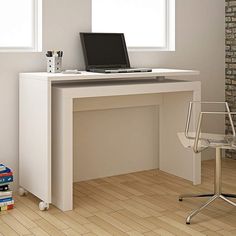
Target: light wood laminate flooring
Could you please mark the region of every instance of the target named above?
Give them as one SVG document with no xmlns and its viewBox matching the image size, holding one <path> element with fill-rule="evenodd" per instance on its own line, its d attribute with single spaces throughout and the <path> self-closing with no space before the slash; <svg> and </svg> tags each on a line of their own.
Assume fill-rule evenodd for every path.
<svg viewBox="0 0 236 236">
<path fill-rule="evenodd" d="M 51 235 L 56 236 L 65 235 L 74 236 L 78 235 L 91 236 L 127 235 L 134 236 L 152 236 L 161 235 L 166 236 L 177 235 L 181 236 L 190 235 L 222 235 L 226 236 L 231 235 L 236 235 L 236 209 L 223 201 L 218 200 L 193 219 L 191 225 L 186 225 L 185 222 L 186 215 L 199 206 L 208 199 L 187 199 L 182 202 L 178 202 L 178 195 L 182 193 L 204 193 L 213 191 L 214 161 L 204 161 L 202 164 L 202 184 L 198 186 L 193 186 L 190 182 L 157 170 L 152 170 L 82 182 L 74 184 L 74 211 L 63 212 L 51 205 L 49 211 L 43 212 L 39 211 L 38 206 L 39 200 L 30 194 L 25 197 L 14 196 L 16 202 L 14 210 L 0 213 L 0 235 L 10 236 L 17 235 L 32 235 L 45 236 Z M 225 192 L 236 193 L 236 161 L 230 160 L 223 160 L 223 188 Z"/>
</svg>

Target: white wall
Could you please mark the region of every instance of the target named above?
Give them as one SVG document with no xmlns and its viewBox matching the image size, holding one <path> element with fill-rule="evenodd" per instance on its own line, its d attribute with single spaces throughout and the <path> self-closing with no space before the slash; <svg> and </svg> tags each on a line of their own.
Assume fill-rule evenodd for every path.
<svg viewBox="0 0 236 236">
<path fill-rule="evenodd" d="M 65 68 L 78 68 L 82 69 L 84 66 L 79 37 L 79 31 L 89 31 L 91 27 L 91 0 L 43 0 L 43 53 L 0 53 L 0 107 L 2 111 L 0 117 L 0 162 L 5 163 L 14 169 L 17 180 L 18 158 L 18 73 L 29 71 L 44 71 L 46 68 L 44 55 L 46 50 L 55 49 L 63 50 L 65 54 L 63 61 Z M 224 100 L 224 1 L 220 0 L 176 0 L 176 52 L 130 52 L 130 59 L 132 66 L 170 67 L 175 68 L 197 69 L 201 71 L 201 75 L 197 78 L 202 81 L 202 96 L 204 100 Z"/>
</svg>

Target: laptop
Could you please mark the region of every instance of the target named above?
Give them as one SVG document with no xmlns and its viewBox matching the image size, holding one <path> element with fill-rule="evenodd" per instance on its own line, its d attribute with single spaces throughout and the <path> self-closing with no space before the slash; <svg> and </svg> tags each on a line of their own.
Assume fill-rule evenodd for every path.
<svg viewBox="0 0 236 236">
<path fill-rule="evenodd" d="M 147 72 L 151 72 L 153 69 L 145 68 L 131 68 L 130 65 L 127 49 L 124 34 L 122 33 L 80 33 L 80 36 L 85 60 L 86 70 L 91 72 L 104 73 L 126 73 Z"/>
</svg>

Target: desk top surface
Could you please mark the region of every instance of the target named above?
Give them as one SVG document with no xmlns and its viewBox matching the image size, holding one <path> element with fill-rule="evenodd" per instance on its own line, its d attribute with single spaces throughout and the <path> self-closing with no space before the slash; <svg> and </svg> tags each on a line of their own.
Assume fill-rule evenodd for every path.
<svg viewBox="0 0 236 236">
<path fill-rule="evenodd" d="M 140 78 L 160 77 L 181 76 L 199 75 L 200 73 L 199 71 L 193 70 L 170 69 L 163 69 L 159 68 L 161 69 L 153 69 L 152 72 L 127 73 L 111 73 L 113 74 L 98 73 L 82 71 L 81 72 L 80 74 L 74 74 L 52 73 L 41 72 L 27 73 L 20 73 L 20 78 L 31 79 L 35 79 L 47 81 L 51 82 L 56 81 L 87 80 L 111 79 Z"/>
</svg>

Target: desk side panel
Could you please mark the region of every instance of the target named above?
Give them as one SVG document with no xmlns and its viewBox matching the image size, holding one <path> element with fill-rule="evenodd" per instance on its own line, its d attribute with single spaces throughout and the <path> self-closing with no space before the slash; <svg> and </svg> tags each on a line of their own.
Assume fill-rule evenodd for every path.
<svg viewBox="0 0 236 236">
<path fill-rule="evenodd" d="M 195 184 L 199 184 L 201 181 L 201 154 L 196 155 L 193 151 L 182 146 L 178 138 L 177 133 L 184 131 L 188 108 L 189 102 L 197 98 L 194 91 L 188 91 L 190 92 L 174 93 L 170 93 L 164 94 L 163 99 L 163 103 L 161 107 L 160 136 L 160 169 L 166 172 L 183 178 L 191 181 Z"/>
<path fill-rule="evenodd" d="M 51 203 L 51 87 L 49 83 L 45 81 L 30 79 L 20 78 L 19 105 L 19 176 L 20 186 L 33 194 L 42 200 L 47 203 Z"/>
<path fill-rule="evenodd" d="M 64 96 L 62 91 L 52 88 L 52 184 L 52 203 L 61 210 L 64 211 L 73 210 L 73 102 L 72 98 L 68 98 Z"/>
</svg>

